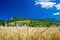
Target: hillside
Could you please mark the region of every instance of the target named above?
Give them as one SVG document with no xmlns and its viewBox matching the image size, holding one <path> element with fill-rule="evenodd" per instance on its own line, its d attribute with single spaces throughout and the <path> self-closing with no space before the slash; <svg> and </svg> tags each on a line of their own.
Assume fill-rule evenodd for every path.
<svg viewBox="0 0 60 40">
<path fill-rule="evenodd" d="M 35 26 L 43 27 L 41 26 L 46 27 L 47 27 L 55 25 L 56 26 L 60 26 L 60 20 L 57 20 L 53 18 L 41 18 L 43 19 L 39 18 L 34 19 L 28 18 L 27 18 L 19 17 L 21 18 L 15 17 L 11 19 L 6 21 L 0 20 L 0 25 L 4 25 L 4 23 L 7 23 L 8 26 L 16 26 L 17 22 L 19 26 L 23 26 L 25 24 L 28 26 L 33 27 L 37 27 Z"/>
</svg>

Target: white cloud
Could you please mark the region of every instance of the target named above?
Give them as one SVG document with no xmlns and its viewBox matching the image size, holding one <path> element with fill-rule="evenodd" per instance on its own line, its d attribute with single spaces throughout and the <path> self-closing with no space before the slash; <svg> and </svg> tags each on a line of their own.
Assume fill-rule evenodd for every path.
<svg viewBox="0 0 60 40">
<path fill-rule="evenodd" d="M 55 2 L 51 2 L 56 0 L 36 0 L 35 4 L 38 5 L 38 4 L 41 5 L 41 8 L 45 8 L 48 9 L 53 7 L 54 5 L 58 11 L 59 9 L 60 11 L 60 3 L 58 4 Z M 53 13 L 53 15 L 60 15 L 60 12 L 55 12 L 57 13 Z"/>
<path fill-rule="evenodd" d="M 60 15 L 60 12 L 56 12 L 58 13 L 54 13 L 53 15 Z"/>
<path fill-rule="evenodd" d="M 56 1 L 54 0 L 35 0 L 38 1 L 42 2 L 42 1 L 46 2 L 51 1 Z"/>
<path fill-rule="evenodd" d="M 56 10 L 60 10 L 60 3 L 54 6 L 58 9 Z"/>
<path fill-rule="evenodd" d="M 43 2 L 45 1 L 40 2 L 36 1 L 36 5 L 39 4 L 40 4 L 42 8 L 47 8 L 47 9 L 52 7 L 57 3 L 53 2 Z"/>
</svg>

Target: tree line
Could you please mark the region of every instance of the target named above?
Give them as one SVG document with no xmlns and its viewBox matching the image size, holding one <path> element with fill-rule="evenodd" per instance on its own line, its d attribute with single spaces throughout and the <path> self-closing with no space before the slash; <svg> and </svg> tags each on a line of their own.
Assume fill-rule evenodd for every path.
<svg viewBox="0 0 60 40">
<path fill-rule="evenodd" d="M 25 24 L 30 27 L 49 27 L 54 25 L 55 26 L 60 26 L 60 20 L 57 20 L 53 18 L 34 18 L 36 19 L 29 18 L 17 17 L 13 17 L 13 19 L 8 20 L 4 21 L 6 20 L 0 20 L 0 27 L 1 25 L 5 26 L 5 22 L 7 25 L 11 25 L 9 24 L 12 23 L 14 24 L 10 24 L 14 26 L 15 26 L 15 25 L 17 22 L 19 26 L 23 26 Z M 25 21 L 26 21 L 26 22 L 25 23 Z"/>
</svg>

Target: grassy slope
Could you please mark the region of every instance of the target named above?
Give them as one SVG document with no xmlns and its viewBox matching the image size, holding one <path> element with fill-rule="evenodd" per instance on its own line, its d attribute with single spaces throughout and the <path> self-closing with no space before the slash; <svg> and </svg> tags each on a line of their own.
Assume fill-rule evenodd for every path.
<svg viewBox="0 0 60 40">
<path fill-rule="evenodd" d="M 5 22 L 10 23 L 18 21 L 27 21 L 25 22 L 20 22 L 19 24 L 20 26 L 26 24 L 28 26 L 30 26 L 34 27 L 39 26 L 40 27 L 41 26 L 46 27 L 54 25 L 59 26 L 60 26 L 60 21 L 53 18 L 49 18 L 37 19 L 25 18 L 13 18 L 12 20 L 8 20 Z M 29 22 L 27 22 L 28 19 Z"/>
<path fill-rule="evenodd" d="M 19 26 L 23 26 L 25 24 L 28 26 L 35 27 L 39 26 L 40 28 L 41 26 L 45 27 L 54 26 L 52 25 L 60 26 L 60 20 L 57 20 L 53 18 L 44 18 L 42 19 L 38 18 L 34 19 L 28 18 L 24 18 L 20 17 L 22 18 L 16 17 L 12 18 L 14 19 L 6 20 L 7 21 L 0 20 L 0 25 L 4 25 L 6 21 L 7 25 L 11 25 L 10 24 L 13 23 L 12 25 L 15 26 L 15 23 L 18 21 Z M 27 22 L 22 22 L 24 21 L 25 21 Z M 19 22 L 20 20 L 21 22 Z"/>
</svg>

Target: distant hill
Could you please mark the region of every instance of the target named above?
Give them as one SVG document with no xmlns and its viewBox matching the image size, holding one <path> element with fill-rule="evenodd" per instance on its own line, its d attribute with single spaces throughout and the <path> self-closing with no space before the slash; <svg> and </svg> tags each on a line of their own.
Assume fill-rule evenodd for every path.
<svg viewBox="0 0 60 40">
<path fill-rule="evenodd" d="M 39 26 L 42 27 L 40 26 L 46 27 L 54 25 L 59 26 L 60 26 L 60 20 L 57 20 L 53 18 L 38 18 L 34 19 L 30 18 L 18 17 L 14 17 L 11 19 L 6 21 L 0 20 L 0 25 L 1 25 L 6 22 L 8 24 L 13 23 L 15 25 L 14 23 L 18 22 L 19 26 L 21 26 L 25 24 L 28 26 L 35 27 Z M 25 22 L 22 21 L 27 21 Z"/>
</svg>

